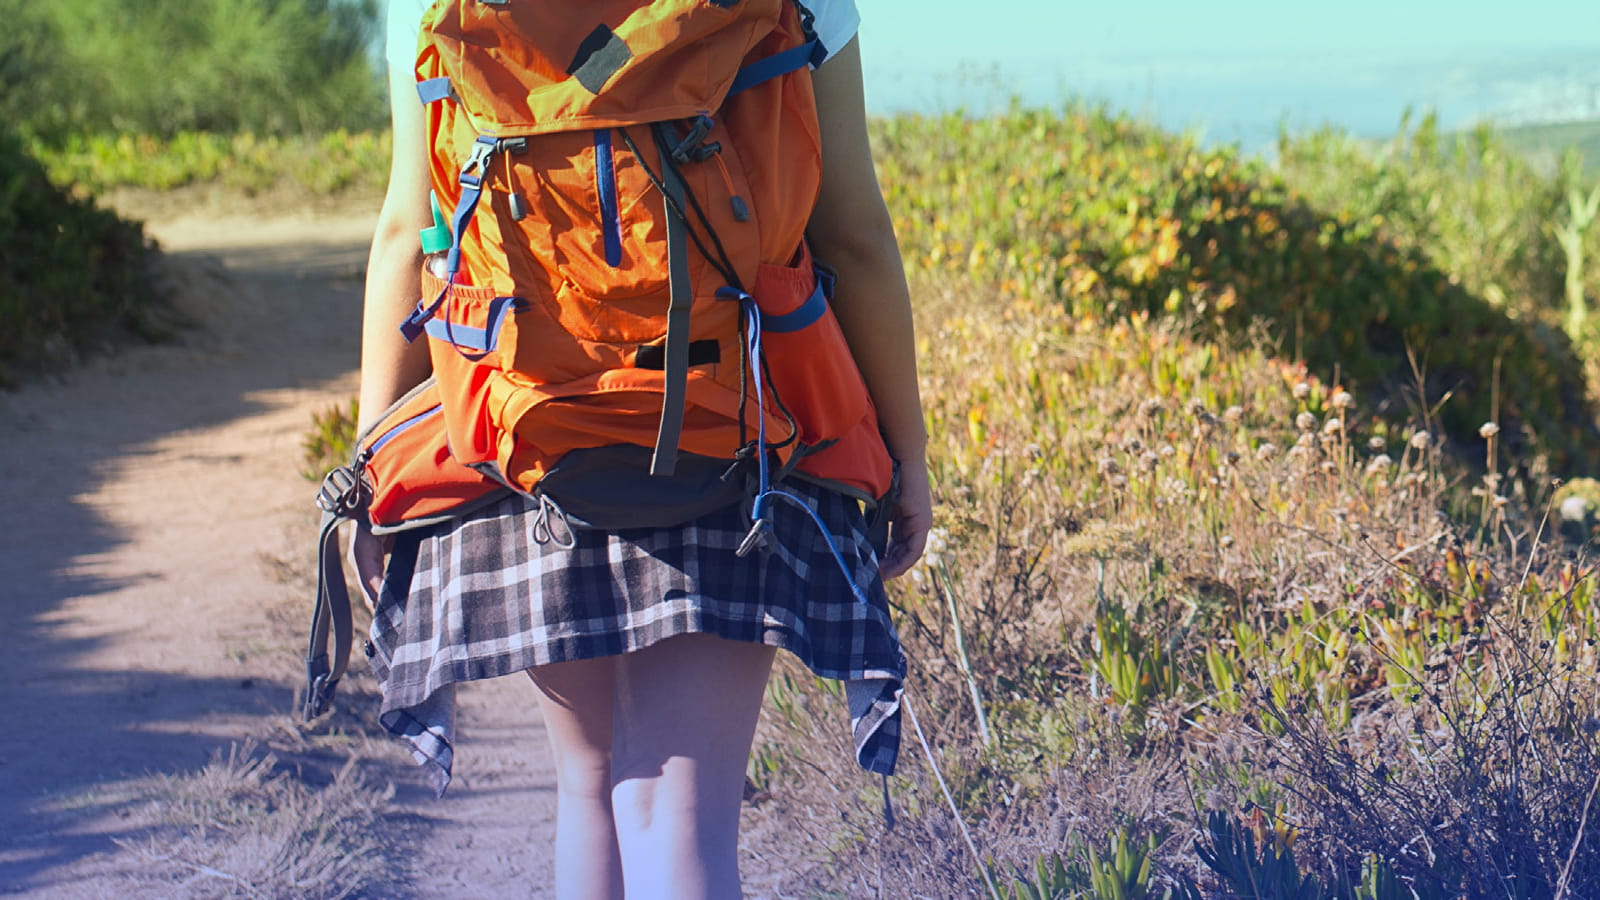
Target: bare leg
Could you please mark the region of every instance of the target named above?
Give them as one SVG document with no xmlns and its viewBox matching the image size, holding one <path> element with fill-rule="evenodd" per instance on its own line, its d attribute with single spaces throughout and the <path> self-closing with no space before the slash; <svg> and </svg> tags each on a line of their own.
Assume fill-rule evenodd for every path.
<svg viewBox="0 0 1600 900">
<path fill-rule="evenodd" d="M 679 636 L 624 656 L 537 667 L 529 672 L 537 685 L 558 771 L 557 895 L 560 900 L 619 900 L 625 878 L 627 900 L 736 900 L 741 896 L 737 866 L 738 823 L 748 754 L 774 653 L 773 648 L 698 634 Z"/>
<path fill-rule="evenodd" d="M 682 635 L 617 659 L 617 714 L 614 720 L 612 772 L 612 808 L 629 900 L 737 900 L 741 897 L 737 859 L 738 824 L 748 755 L 774 654 L 773 648 L 700 634 Z"/>
<path fill-rule="evenodd" d="M 556 896 L 562 900 L 623 900 L 622 871 L 611 810 L 611 749 L 616 657 L 544 665 L 529 672 L 540 692 L 541 707 L 556 766 L 558 797 L 556 843 Z"/>
</svg>

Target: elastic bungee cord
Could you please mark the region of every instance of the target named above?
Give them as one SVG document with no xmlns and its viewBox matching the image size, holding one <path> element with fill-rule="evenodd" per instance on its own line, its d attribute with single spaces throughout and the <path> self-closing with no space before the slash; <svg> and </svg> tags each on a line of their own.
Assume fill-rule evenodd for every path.
<svg viewBox="0 0 1600 900">
<path fill-rule="evenodd" d="M 802 499 L 791 493 L 771 487 L 768 455 L 766 451 L 766 410 L 762 360 L 762 337 L 761 314 L 752 297 L 742 292 L 740 299 L 748 320 L 747 335 L 747 351 L 754 363 L 751 367 L 757 410 L 757 447 L 758 490 L 752 504 L 751 515 L 753 522 L 752 537 L 771 524 L 764 514 L 769 500 L 776 498 L 800 509 L 808 515 L 821 533 L 836 564 L 844 575 L 856 600 L 863 605 L 870 605 L 868 598 L 857 582 L 855 575 L 848 566 L 832 534 L 816 511 Z"/>
</svg>

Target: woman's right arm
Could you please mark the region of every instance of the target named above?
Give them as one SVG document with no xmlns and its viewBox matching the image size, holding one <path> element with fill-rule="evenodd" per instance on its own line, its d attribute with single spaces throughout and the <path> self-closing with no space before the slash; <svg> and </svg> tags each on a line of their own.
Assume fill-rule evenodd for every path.
<svg viewBox="0 0 1600 900">
<path fill-rule="evenodd" d="M 418 231 L 432 223 L 429 201 L 429 171 L 423 110 L 411 70 L 390 66 L 390 82 L 393 149 L 390 178 L 373 239 L 367 269 L 363 316 L 359 410 L 360 428 L 364 429 L 395 401 L 427 377 L 431 369 L 425 340 L 407 345 L 398 328 L 420 298 L 421 247 Z"/>
</svg>

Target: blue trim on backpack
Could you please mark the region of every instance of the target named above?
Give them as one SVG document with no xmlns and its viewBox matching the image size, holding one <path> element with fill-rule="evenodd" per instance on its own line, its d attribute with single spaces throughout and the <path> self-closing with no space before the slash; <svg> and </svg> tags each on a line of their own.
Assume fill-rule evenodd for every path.
<svg viewBox="0 0 1600 900">
<path fill-rule="evenodd" d="M 813 324 L 821 318 L 828 308 L 827 298 L 823 280 L 819 273 L 816 285 L 810 296 L 796 309 L 781 315 L 763 315 L 760 320 L 762 329 L 769 333 L 786 333 L 799 331 Z"/>
<path fill-rule="evenodd" d="M 459 349 L 463 348 L 485 354 L 496 350 L 500 333 L 507 313 L 516 311 L 516 297 L 497 297 L 489 303 L 486 325 L 480 328 L 453 323 L 442 317 L 434 317 L 425 324 L 425 331 L 430 337 L 450 343 Z"/>
<path fill-rule="evenodd" d="M 596 187 L 602 222 L 601 227 L 604 244 L 604 258 L 611 267 L 616 268 L 622 264 L 622 239 L 614 159 L 610 128 L 602 128 L 594 131 L 594 142 L 596 173 Z"/>
<path fill-rule="evenodd" d="M 400 330 L 408 343 L 415 341 L 447 299 L 460 269 L 462 238 L 483 193 L 483 184 L 493 157 L 499 143 L 496 138 L 479 135 L 474 142 L 470 156 L 463 166 L 458 180 L 464 190 L 451 218 L 452 244 L 446 259 L 447 269 L 444 287 L 430 304 L 424 307 L 422 303 L 401 323 Z"/>
<path fill-rule="evenodd" d="M 417 91 L 422 104 L 428 104 L 452 97 L 452 88 L 450 79 L 446 77 L 437 77 L 417 82 Z"/>
<path fill-rule="evenodd" d="M 370 445 L 364 452 L 369 456 L 375 454 L 391 441 L 407 430 L 442 412 L 442 405 L 437 405 L 425 411 L 396 424 Z"/>
<path fill-rule="evenodd" d="M 751 87 L 777 77 L 809 66 L 815 67 L 827 58 L 827 51 L 820 40 L 813 40 L 757 61 L 740 69 L 728 91 L 726 96 L 731 97 Z"/>
</svg>

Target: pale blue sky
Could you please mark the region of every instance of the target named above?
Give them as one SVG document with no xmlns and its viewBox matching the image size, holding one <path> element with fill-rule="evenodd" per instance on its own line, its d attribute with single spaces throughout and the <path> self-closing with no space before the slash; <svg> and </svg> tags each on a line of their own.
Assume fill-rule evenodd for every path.
<svg viewBox="0 0 1600 900">
<path fill-rule="evenodd" d="M 869 105 L 875 110 L 982 111 L 1017 95 L 1030 104 L 1054 104 L 1068 97 L 1087 97 L 1165 124 L 1256 149 L 1271 139 L 1280 120 L 1296 128 L 1332 123 L 1366 135 L 1391 131 L 1407 107 L 1436 109 L 1447 125 L 1465 125 L 1483 116 L 1504 122 L 1600 117 L 1600 0 L 1353 0 L 1295 3 L 1260 0 L 1196 0 L 1087 4 L 1042 0 L 998 0 L 956 3 L 951 0 L 859 0 Z"/>
<path fill-rule="evenodd" d="M 1187 52 L 1202 48 L 1221 55 L 1232 50 L 1314 52 L 1333 50 L 1433 51 L 1466 48 L 1539 48 L 1559 44 L 1596 46 L 1600 39 L 1600 3 L 1590 0 L 1348 0 L 1341 2 L 1272 2 L 1265 0 L 1161 0 L 1095 4 L 1042 0 L 994 0 L 972 3 L 949 0 L 857 0 L 864 20 L 863 45 L 890 55 L 913 53 L 982 59 Z"/>
</svg>

